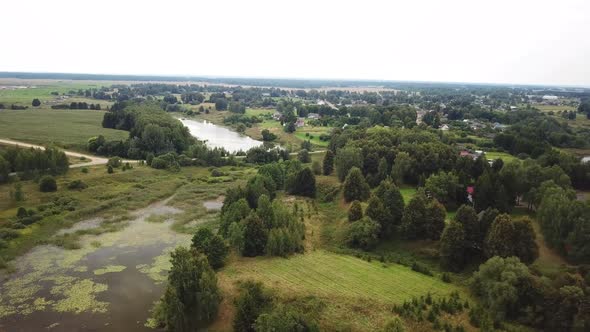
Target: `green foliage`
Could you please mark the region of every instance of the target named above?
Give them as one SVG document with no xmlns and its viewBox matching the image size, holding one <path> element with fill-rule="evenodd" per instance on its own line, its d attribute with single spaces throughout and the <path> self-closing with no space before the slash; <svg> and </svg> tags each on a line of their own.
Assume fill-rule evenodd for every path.
<svg viewBox="0 0 590 332">
<path fill-rule="evenodd" d="M 433 174 L 426 180 L 425 188 L 435 198 L 444 205 L 449 208 L 455 208 L 458 202 L 457 196 L 458 192 L 462 192 L 458 177 L 454 174 L 450 172 L 441 172 Z"/>
<path fill-rule="evenodd" d="M 267 195 L 261 195 L 258 200 L 256 211 L 256 213 L 261 220 L 264 224 L 266 228 L 272 228 L 275 224 L 275 213 L 273 209 L 272 203 Z"/>
<path fill-rule="evenodd" d="M 260 147 L 254 147 L 247 151 L 246 157 L 246 161 L 250 163 L 263 164 L 275 162 L 279 160 L 280 156 L 276 149 L 268 149 L 262 146 Z"/>
<path fill-rule="evenodd" d="M 310 140 L 304 140 L 301 144 L 301 149 L 303 150 L 312 151 L 313 147 Z"/>
<path fill-rule="evenodd" d="M 229 105 L 229 111 L 233 113 L 244 114 L 246 110 L 246 109 L 245 105 L 240 102 L 230 102 Z M 216 103 L 216 109 L 220 110 L 221 109 L 217 108 L 217 101 Z"/>
<path fill-rule="evenodd" d="M 485 243 L 485 251 L 487 257 L 499 256 L 504 258 L 512 256 L 514 252 L 513 247 L 513 241 L 515 232 L 514 225 L 510 216 L 506 214 L 502 214 L 497 217 L 492 224 Z"/>
<path fill-rule="evenodd" d="M 41 178 L 39 182 L 39 188 L 41 192 L 53 192 L 57 191 L 57 183 L 54 177 L 49 175 L 46 175 Z"/>
<path fill-rule="evenodd" d="M 31 148 L 25 149 L 17 147 L 3 147 L 0 151 L 0 183 L 7 182 L 9 178 L 9 173 L 13 171 L 18 173 L 19 178 L 24 179 L 28 179 L 35 178 L 39 175 L 46 174 L 57 175 L 66 173 L 69 168 L 69 162 L 65 153 L 57 149 L 49 147 L 45 149 Z"/>
<path fill-rule="evenodd" d="M 303 196 L 310 197 L 312 198 L 316 196 L 316 180 L 314 175 L 310 168 L 307 167 L 298 172 L 293 183 L 293 187 L 291 187 L 289 191 L 291 194 Z"/>
<path fill-rule="evenodd" d="M 401 224 L 404 210 L 404 202 L 403 197 L 398 187 L 387 178 L 380 183 L 376 190 L 375 195 L 380 198 L 384 206 L 386 215 L 383 223 L 382 221 L 382 233 L 386 236 L 392 235 L 396 228 Z"/>
<path fill-rule="evenodd" d="M 439 240 L 445 225 L 446 211 L 442 205 L 437 200 L 429 200 L 423 192 L 419 191 L 410 201 L 405 208 L 401 226 L 402 232 L 404 236 L 410 239 L 426 239 Z"/>
<path fill-rule="evenodd" d="M 514 203 L 511 197 L 507 194 L 504 186 L 501 182 L 499 176 L 495 173 L 490 171 L 486 171 L 477 179 L 473 196 L 476 211 L 481 211 L 490 207 L 495 208 L 502 212 L 510 212 L 511 209 Z"/>
<path fill-rule="evenodd" d="M 263 221 L 254 213 L 250 213 L 244 221 L 244 246 L 242 252 L 243 256 L 251 257 L 263 255 L 265 251 L 268 237 L 268 231 L 265 227 Z"/>
<path fill-rule="evenodd" d="M 41 101 L 39 99 L 35 98 L 34 100 L 33 98 L 32 105 L 33 107 L 37 107 L 41 105 Z"/>
<path fill-rule="evenodd" d="M 453 328 L 450 321 L 455 319 L 454 315 L 459 315 L 464 312 L 465 308 L 464 304 L 458 292 L 453 292 L 448 296 L 434 298 L 431 293 L 418 297 L 414 297 L 410 300 L 405 301 L 402 305 L 395 305 L 392 310 L 403 318 L 417 322 L 423 322 L 427 324 L 432 324 L 432 330 L 457 331 L 464 331 L 460 325 Z"/>
<path fill-rule="evenodd" d="M 107 163 L 106 165 L 111 167 L 116 168 L 120 167 L 122 164 L 122 159 L 119 157 L 111 157 L 113 158 L 109 158 Z"/>
<path fill-rule="evenodd" d="M 319 161 L 313 161 L 312 163 L 312 167 L 311 167 L 314 174 L 315 175 L 322 175 L 322 166 Z"/>
<path fill-rule="evenodd" d="M 405 332 L 406 330 L 404 325 L 402 321 L 397 317 L 387 323 L 383 331 L 384 332 Z"/>
<path fill-rule="evenodd" d="M 114 172 L 114 170 L 112 166 L 108 166 L 107 169 L 107 173 L 109 174 L 113 174 Z"/>
<path fill-rule="evenodd" d="M 407 152 L 399 152 L 396 157 L 392 169 L 391 176 L 396 184 L 400 185 L 404 183 L 406 177 L 411 169 L 413 164 L 413 160 Z"/>
<path fill-rule="evenodd" d="M 444 268 L 455 271 L 458 271 L 462 269 L 465 262 L 465 234 L 463 225 L 460 223 L 452 220 L 445 228 L 440 240 L 440 258 L 441 264 Z"/>
<path fill-rule="evenodd" d="M 223 240 L 220 236 L 216 235 L 208 228 L 203 227 L 198 229 L 192 239 L 192 248 L 206 255 L 210 264 L 213 269 L 219 269 L 224 265 L 224 261 L 228 254 L 228 250 Z"/>
<path fill-rule="evenodd" d="M 273 163 L 264 164 L 258 168 L 258 174 L 266 176 L 272 179 L 276 185 L 277 190 L 285 187 L 285 169 L 281 166 L 286 164 L 282 163 L 273 162 Z"/>
<path fill-rule="evenodd" d="M 10 195 L 12 199 L 17 202 L 21 202 L 25 200 L 26 198 L 22 188 L 22 183 L 18 182 L 14 184 L 13 189 L 12 191 L 11 189 Z"/>
<path fill-rule="evenodd" d="M 162 110 L 158 103 L 149 101 L 136 103 L 117 103 L 111 107 L 110 111 L 105 113 L 103 120 L 103 127 L 129 131 L 129 139 L 125 142 L 104 142 L 104 144 L 89 144 L 89 148 L 96 149 L 97 154 L 106 155 L 115 155 L 140 159 L 145 157 L 150 153 L 160 155 L 171 152 L 180 153 L 188 148 L 195 140 L 185 126 L 181 122 Z"/>
<path fill-rule="evenodd" d="M 519 259 L 515 257 L 503 258 L 495 256 L 480 266 L 478 271 L 474 273 L 471 287 L 475 294 L 481 299 L 483 303 L 494 315 L 494 319 L 500 321 L 507 317 L 516 317 L 525 307 L 520 305 L 530 290 L 532 277 L 526 265 L 521 263 Z"/>
<path fill-rule="evenodd" d="M 346 238 L 346 242 L 348 246 L 355 248 L 359 248 L 365 250 L 369 250 L 373 248 L 377 245 L 379 237 L 380 231 L 380 224 L 367 217 L 363 217 L 363 218 L 359 220 L 352 223 L 349 228 Z"/>
<path fill-rule="evenodd" d="M 263 141 L 273 141 L 278 137 L 273 133 L 272 133 L 267 129 L 263 129 L 261 132 L 262 137 Z"/>
<path fill-rule="evenodd" d="M 348 176 L 353 168 L 363 169 L 363 159 L 362 154 L 360 149 L 351 147 L 346 147 L 338 150 L 335 159 L 335 165 L 336 171 L 338 178 L 341 182 Z"/>
<path fill-rule="evenodd" d="M 250 214 L 250 208 L 245 198 L 240 198 L 236 196 L 237 200 L 233 202 L 231 201 L 232 197 L 231 191 L 228 191 L 222 210 L 221 217 L 220 233 L 225 236 L 228 236 L 228 231 L 231 225 L 239 222 Z"/>
<path fill-rule="evenodd" d="M 245 189 L 245 195 L 248 202 L 251 208 L 256 208 L 258 200 L 260 196 L 265 195 L 269 197 L 270 199 L 274 199 L 276 189 L 276 185 L 272 179 L 272 178 L 258 174 L 253 177 L 249 179 Z"/>
<path fill-rule="evenodd" d="M 351 203 L 348 213 L 348 219 L 351 223 L 352 222 L 359 220 L 363 218 L 363 211 L 362 206 L 360 201 L 356 200 Z"/>
<path fill-rule="evenodd" d="M 486 235 L 489 226 L 483 227 L 479 219 L 475 210 L 470 205 L 461 205 L 454 216 L 454 220 L 462 226 L 464 233 L 465 249 L 470 251 L 468 254 L 479 255 L 483 248 L 483 241 Z"/>
<path fill-rule="evenodd" d="M 309 332 L 319 332 L 319 326 L 314 320 L 310 319 L 306 313 L 304 313 L 293 306 L 279 305 L 270 311 L 271 312 L 261 314 L 257 319 L 255 323 L 255 331 L 260 332 L 273 332 L 277 331 L 294 332 L 304 331 Z"/>
<path fill-rule="evenodd" d="M 419 262 L 415 261 L 412 264 L 411 268 L 412 270 L 417 272 L 428 276 L 432 276 L 433 274 L 431 270 L 425 265 Z"/>
<path fill-rule="evenodd" d="M 237 332 L 251 332 L 256 331 L 254 324 L 259 316 L 272 305 L 272 299 L 271 297 L 260 282 L 246 281 L 240 285 L 240 292 L 235 301 L 236 311 L 233 322 L 233 330 Z"/>
<path fill-rule="evenodd" d="M 10 172 L 10 165 L 8 161 L 0 154 L 0 183 L 4 183 L 8 181 Z"/>
<path fill-rule="evenodd" d="M 365 215 L 375 221 L 379 223 L 381 232 L 386 226 L 388 226 L 388 216 L 387 212 L 384 207 L 381 199 L 375 196 L 370 196 L 372 197 L 368 200 L 368 204 L 365 210 Z M 385 234 L 379 234 L 382 236 Z"/>
<path fill-rule="evenodd" d="M 487 257 L 497 256 L 504 257 L 516 256 L 521 260 L 527 263 L 532 263 L 538 256 L 538 247 L 535 241 L 536 236 L 531 224 L 531 220 L 527 218 L 513 221 L 509 215 L 504 214 L 496 217 L 490 229 L 485 242 L 485 252 Z"/>
<path fill-rule="evenodd" d="M 333 172 L 334 166 L 334 153 L 330 150 L 328 149 L 325 154 L 324 157 L 322 164 L 323 170 L 323 175 L 329 175 Z"/>
<path fill-rule="evenodd" d="M 359 168 L 353 166 L 345 179 L 343 189 L 344 197 L 347 202 L 350 202 L 354 200 L 364 201 L 368 199 L 370 195 L 370 188 Z"/>
<path fill-rule="evenodd" d="M 537 212 L 537 217 L 545 239 L 550 246 L 558 249 L 558 251 L 565 254 L 571 260 L 577 262 L 586 263 L 590 262 L 590 203 L 581 202 L 573 199 L 567 191 L 560 188 L 553 188 L 547 190 Z"/>
<path fill-rule="evenodd" d="M 310 163 L 311 161 L 311 157 L 308 150 L 307 149 L 303 149 L 299 151 L 297 156 L 298 160 L 302 162 L 303 163 Z"/>
<path fill-rule="evenodd" d="M 244 247 L 244 227 L 242 223 L 237 222 L 233 222 L 229 227 L 228 232 L 228 239 L 231 246 L 241 255 Z"/>
<path fill-rule="evenodd" d="M 205 256 L 182 247 L 177 247 L 171 255 L 172 266 L 168 276 L 168 284 L 164 295 L 161 301 L 159 310 L 164 318 L 164 324 L 168 331 L 191 331 L 205 327 L 216 317 L 221 298 L 220 292 L 217 285 L 217 279 Z"/>
<path fill-rule="evenodd" d="M 73 181 L 68 184 L 67 188 L 71 190 L 82 190 L 88 188 L 88 185 L 84 182 L 81 180 L 78 179 Z"/>
</svg>

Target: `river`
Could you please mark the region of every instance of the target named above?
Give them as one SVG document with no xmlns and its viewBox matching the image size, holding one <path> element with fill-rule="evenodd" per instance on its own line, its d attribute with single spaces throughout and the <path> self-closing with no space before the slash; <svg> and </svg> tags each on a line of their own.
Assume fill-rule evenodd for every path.
<svg viewBox="0 0 590 332">
<path fill-rule="evenodd" d="M 179 119 L 190 131 L 191 135 L 201 140 L 206 142 L 207 146 L 214 148 L 223 148 L 231 153 L 241 151 L 245 152 L 251 148 L 261 146 L 263 143 L 224 127 L 212 123 L 205 120 L 192 120 L 182 118 L 184 119 Z"/>
</svg>

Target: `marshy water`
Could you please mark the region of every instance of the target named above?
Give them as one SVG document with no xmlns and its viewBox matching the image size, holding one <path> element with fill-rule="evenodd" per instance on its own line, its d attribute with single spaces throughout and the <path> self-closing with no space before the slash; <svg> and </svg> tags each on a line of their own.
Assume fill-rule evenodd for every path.
<svg viewBox="0 0 590 332">
<path fill-rule="evenodd" d="M 90 235 L 81 237 L 81 249 L 69 250 L 47 245 L 38 246 L 25 255 L 15 260 L 15 272 L 6 276 L 0 282 L 0 331 L 37 331 L 41 330 L 60 331 L 138 331 L 151 330 L 144 326 L 152 305 L 163 293 L 167 271 L 170 267 L 169 254 L 177 245 L 190 245 L 190 235 L 177 233 L 172 230 L 170 220 L 157 223 L 146 221 L 150 216 L 157 215 L 173 216 L 182 211 L 166 205 L 167 200 L 134 212 L 126 227 L 119 231 L 95 236 Z M 79 222 L 76 227 L 80 229 L 98 227 L 103 220 L 97 218 Z"/>
<path fill-rule="evenodd" d="M 229 152 L 247 151 L 251 148 L 261 146 L 263 143 L 224 127 L 202 120 L 179 119 L 185 126 L 189 128 L 191 135 L 201 140 L 206 141 L 207 146 L 214 148 L 223 148 Z"/>
</svg>

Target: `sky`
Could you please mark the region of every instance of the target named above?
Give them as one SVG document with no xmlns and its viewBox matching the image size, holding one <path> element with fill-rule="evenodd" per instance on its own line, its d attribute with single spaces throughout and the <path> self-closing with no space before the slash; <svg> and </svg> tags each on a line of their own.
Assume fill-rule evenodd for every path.
<svg viewBox="0 0 590 332">
<path fill-rule="evenodd" d="M 2 0 L 0 71 L 53 72 L 111 74 L 297 78 L 429 81 L 590 86 L 590 0 L 492 0 L 333 1 L 315 0 L 192 0 L 141 1 L 123 0 Z"/>
</svg>

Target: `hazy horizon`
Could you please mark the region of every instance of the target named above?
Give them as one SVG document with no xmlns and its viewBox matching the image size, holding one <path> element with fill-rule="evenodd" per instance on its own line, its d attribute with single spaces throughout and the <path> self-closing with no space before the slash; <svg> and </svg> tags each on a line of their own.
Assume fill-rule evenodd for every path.
<svg viewBox="0 0 590 332">
<path fill-rule="evenodd" d="M 590 39 L 586 38 L 590 25 L 584 14 L 590 11 L 590 4 L 580 0 L 567 0 L 556 4 L 549 1 L 493 1 L 477 2 L 458 0 L 441 3 L 434 1 L 395 2 L 367 1 L 361 5 L 346 2 L 334 3 L 303 1 L 288 3 L 257 1 L 190 2 L 171 0 L 162 5 L 155 2 L 127 2 L 103 1 L 91 7 L 86 3 L 62 0 L 52 2 L 25 0 L 6 4 L 8 16 L 0 22 L 0 29 L 6 31 L 4 45 L 11 51 L 0 54 L 0 71 L 13 72 L 74 73 L 108 75 L 190 76 L 195 77 L 292 79 L 492 84 L 590 87 Z"/>
</svg>

